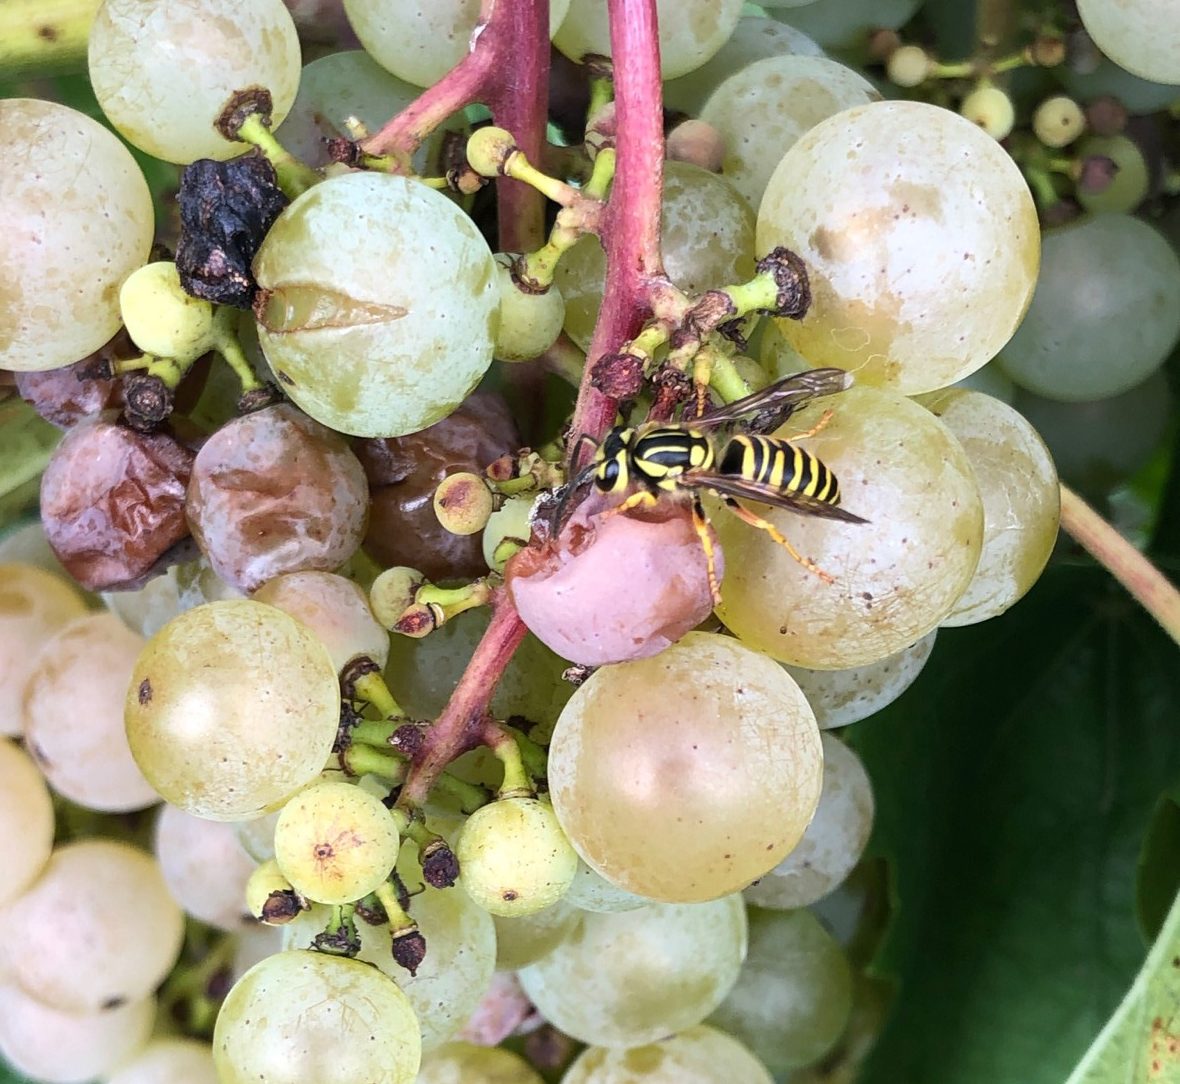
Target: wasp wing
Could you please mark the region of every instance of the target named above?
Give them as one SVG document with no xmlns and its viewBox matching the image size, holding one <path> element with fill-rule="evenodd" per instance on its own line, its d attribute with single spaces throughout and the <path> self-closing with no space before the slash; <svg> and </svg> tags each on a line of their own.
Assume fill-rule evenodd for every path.
<svg viewBox="0 0 1180 1084">
<path fill-rule="evenodd" d="M 794 411 L 810 400 L 846 390 L 852 383 L 852 376 L 844 370 L 836 368 L 819 368 L 792 375 L 731 403 L 709 410 L 700 417 L 685 421 L 695 429 L 706 430 L 742 422 L 743 432 L 766 433 L 778 428 Z"/>
<path fill-rule="evenodd" d="M 798 492 L 789 492 L 729 475 L 703 471 L 690 471 L 679 477 L 677 481 L 683 487 L 712 490 L 729 498 L 743 498 L 806 515 L 854 523 L 864 523 L 869 521 L 840 507 Z"/>
</svg>

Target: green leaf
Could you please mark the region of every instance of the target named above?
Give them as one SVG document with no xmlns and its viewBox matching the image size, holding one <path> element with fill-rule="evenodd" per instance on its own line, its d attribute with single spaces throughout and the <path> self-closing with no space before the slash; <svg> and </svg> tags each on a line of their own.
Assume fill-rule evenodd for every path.
<svg viewBox="0 0 1180 1084">
<path fill-rule="evenodd" d="M 894 918 L 874 964 L 874 972 L 899 984 L 896 1005 L 860 1079 L 867 1084 L 1062 1084 L 1123 998 L 1144 958 L 1135 902 L 1137 862 L 1159 797 L 1180 779 L 1180 652 L 1102 571 L 1089 567 L 1056 567 L 1007 615 L 971 628 L 944 631 L 923 677 L 895 705 L 849 732 L 874 781 L 879 811 L 872 852 L 885 857 L 893 870 Z"/>
<path fill-rule="evenodd" d="M 17 398 L 0 402 L 0 527 L 14 520 L 37 503 L 40 475 L 61 435 L 58 429 L 41 418 L 28 404 Z"/>
</svg>

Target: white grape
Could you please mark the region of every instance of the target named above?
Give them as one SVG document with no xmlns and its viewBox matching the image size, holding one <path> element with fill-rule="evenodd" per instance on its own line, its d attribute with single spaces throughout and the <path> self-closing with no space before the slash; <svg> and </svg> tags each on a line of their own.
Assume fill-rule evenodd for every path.
<svg viewBox="0 0 1180 1084">
<path fill-rule="evenodd" d="M 0 839 L 4 840 L 5 872 L 0 884 L 0 908 L 21 895 L 41 872 L 50 856 L 54 833 L 54 812 L 51 798 L 44 779 L 26 752 L 9 740 L 0 737 Z"/>
<path fill-rule="evenodd" d="M 1145 79 L 1168 84 L 1180 83 L 1180 9 L 1170 0 L 1078 0 L 1078 11 L 1085 29 L 1103 52 L 1123 68 Z"/>
<path fill-rule="evenodd" d="M 582 1052 L 563 1077 L 563 1084 L 772 1084 L 772 1079 L 766 1068 L 745 1045 L 725 1032 L 706 1025 L 696 1025 L 675 1035 L 641 1047 L 624 1050 L 594 1045 Z"/>
<path fill-rule="evenodd" d="M 208 1043 L 194 1039 L 171 1037 L 154 1039 L 131 1060 L 121 1065 L 115 1073 L 107 1079 L 106 1084 L 218 1084 L 211 1047 Z"/>
</svg>

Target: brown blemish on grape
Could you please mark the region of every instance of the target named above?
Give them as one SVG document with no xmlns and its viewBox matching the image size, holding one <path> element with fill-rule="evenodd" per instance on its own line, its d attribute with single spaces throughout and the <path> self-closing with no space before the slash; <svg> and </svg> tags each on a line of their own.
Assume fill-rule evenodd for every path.
<svg viewBox="0 0 1180 1084">
<path fill-rule="evenodd" d="M 43 25 L 37 29 L 37 36 L 42 39 L 48 42 L 55 42 L 59 39 L 59 34 L 56 28 L 50 25 Z"/>
<path fill-rule="evenodd" d="M 139 685 L 137 696 L 140 706 L 145 706 L 152 700 L 153 692 L 150 679 L 146 678 Z"/>
</svg>

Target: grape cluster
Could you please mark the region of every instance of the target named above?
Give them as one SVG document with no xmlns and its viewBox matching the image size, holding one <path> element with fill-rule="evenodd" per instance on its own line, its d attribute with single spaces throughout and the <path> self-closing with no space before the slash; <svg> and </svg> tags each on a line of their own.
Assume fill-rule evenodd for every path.
<svg viewBox="0 0 1180 1084">
<path fill-rule="evenodd" d="M 1061 472 L 1093 492 L 1129 477 L 1167 424 L 1159 368 L 1180 337 L 1180 258 L 1160 230 L 1133 212 L 1163 185 L 1134 119 L 1180 97 L 1180 19 L 1164 0 L 1079 0 L 1068 42 L 1052 17 L 1011 57 L 957 68 L 905 37 L 919 0 L 768 0 L 753 14 L 736 0 L 498 0 L 406 0 L 343 0 L 347 18 L 312 20 L 332 43 L 303 68 L 297 25 L 283 0 L 102 0 L 88 34 L 88 72 L 106 126 L 70 107 L 30 97 L 1 97 L 0 403 L 24 401 L 0 448 L 39 481 L 39 517 L 0 536 L 0 1056 L 23 1075 L 52 1084 L 542 1084 L 761 1084 L 847 1079 L 865 1053 L 848 1028 L 864 998 L 873 782 L 843 732 L 899 698 L 931 658 L 939 630 L 998 617 L 1032 588 L 1057 542 Z M 187 171 L 181 234 L 157 230 L 153 193 L 127 146 Z M 1002 75 L 1018 65 L 1041 68 L 1052 93 L 1010 91 Z M 538 97 L 552 37 L 552 141 Z M 198 287 L 175 248 L 206 252 Z M 241 306 L 207 300 L 220 274 Z M 629 34 L 655 12 L 646 56 Z M 0 461 L 0 527 L 14 518 Z M 221 240 L 255 257 L 231 266 Z"/>
</svg>

